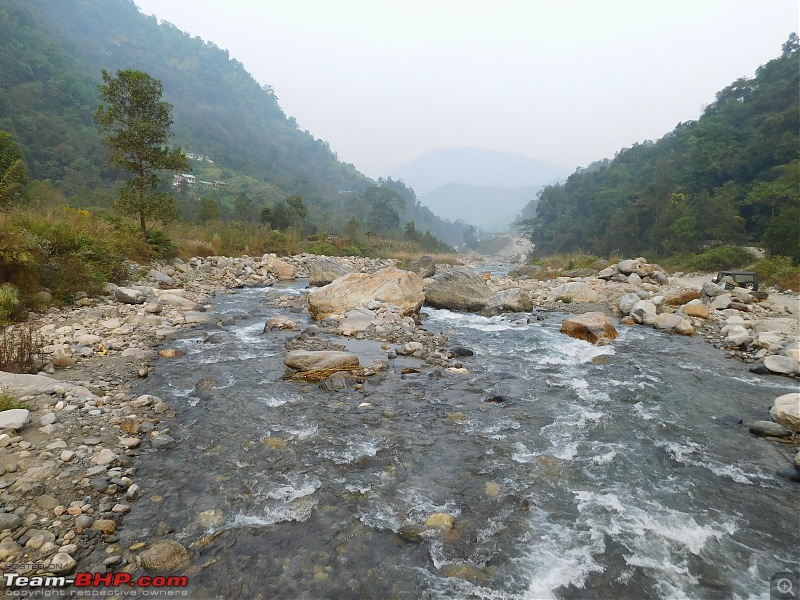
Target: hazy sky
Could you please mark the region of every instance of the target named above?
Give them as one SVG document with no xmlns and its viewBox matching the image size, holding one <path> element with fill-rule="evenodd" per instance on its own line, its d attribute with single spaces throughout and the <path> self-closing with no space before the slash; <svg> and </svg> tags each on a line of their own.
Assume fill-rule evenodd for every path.
<svg viewBox="0 0 800 600">
<path fill-rule="evenodd" d="M 523 153 L 573 170 L 645 139 L 658 139 L 682 121 L 697 119 L 716 92 L 740 77 L 752 77 L 757 67 L 780 54 L 782 44 L 800 23 L 800 3 L 796 0 L 485 0 L 134 0 L 141 10 L 230 51 L 260 83 L 272 85 L 283 109 L 316 137 L 327 140 L 343 161 L 350 162 L 367 175 L 377 178 L 434 148 L 472 146 Z"/>
</svg>

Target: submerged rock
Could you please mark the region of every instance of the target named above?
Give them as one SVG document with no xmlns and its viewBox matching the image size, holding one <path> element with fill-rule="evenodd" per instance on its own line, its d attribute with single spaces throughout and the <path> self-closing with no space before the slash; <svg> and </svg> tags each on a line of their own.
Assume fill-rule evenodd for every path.
<svg viewBox="0 0 800 600">
<path fill-rule="evenodd" d="M 157 542 L 139 555 L 138 559 L 143 567 L 147 570 L 152 571 L 163 571 L 176 569 L 189 559 L 189 553 L 179 542 L 172 540 L 162 540 Z"/>
</svg>

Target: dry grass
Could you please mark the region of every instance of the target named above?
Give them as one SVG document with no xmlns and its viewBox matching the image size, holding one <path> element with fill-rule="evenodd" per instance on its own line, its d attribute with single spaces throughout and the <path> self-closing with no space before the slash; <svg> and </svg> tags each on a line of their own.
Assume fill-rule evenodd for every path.
<svg viewBox="0 0 800 600">
<path fill-rule="evenodd" d="M 37 373 L 43 364 L 43 357 L 42 342 L 31 325 L 18 325 L 0 327 L 0 370 L 15 373 Z"/>
<path fill-rule="evenodd" d="M 431 256 L 436 264 L 444 264 L 453 265 L 458 264 L 458 255 L 454 253 L 431 253 L 418 251 L 414 252 L 406 250 L 396 250 L 388 253 L 390 258 L 394 259 L 400 263 L 404 263 L 409 264 L 423 256 Z"/>
</svg>

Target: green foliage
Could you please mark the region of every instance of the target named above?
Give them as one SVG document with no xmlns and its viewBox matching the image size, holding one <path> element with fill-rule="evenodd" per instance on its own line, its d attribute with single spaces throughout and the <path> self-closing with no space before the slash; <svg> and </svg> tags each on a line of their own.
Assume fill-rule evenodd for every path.
<svg viewBox="0 0 800 600">
<path fill-rule="evenodd" d="M 800 263 L 800 203 L 796 200 L 792 205 L 785 207 L 770 223 L 762 240 L 763 245 L 770 255 L 782 255 L 790 257 L 796 265 Z"/>
<path fill-rule="evenodd" d="M 739 246 L 719 245 L 710 248 L 699 254 L 691 255 L 686 262 L 686 265 L 689 269 L 699 271 L 712 271 L 738 269 L 751 265 L 755 261 L 756 257 L 747 249 Z"/>
<path fill-rule="evenodd" d="M 0 324 L 7 324 L 16 320 L 20 310 L 20 305 L 19 296 L 17 288 L 7 283 L 0 285 Z"/>
<path fill-rule="evenodd" d="M 22 159 L 22 150 L 15 142 L 12 135 L 5 131 L 0 130 L 0 210 L 8 210 L 22 197 L 28 178 L 28 173 Z"/>
<path fill-rule="evenodd" d="M 18 409 L 32 410 L 28 404 L 18 399 L 10 392 L 0 388 L 0 412 L 9 410 Z"/>
<path fill-rule="evenodd" d="M 793 266 L 791 258 L 784 256 L 771 256 L 757 262 L 752 269 L 759 275 L 760 283 L 768 285 L 776 285 L 782 289 L 787 289 L 800 290 L 800 266 Z"/>
<path fill-rule="evenodd" d="M 775 253 L 791 239 L 798 240 L 793 224 L 799 222 L 789 208 L 798 204 L 800 172 L 800 138 L 797 124 L 800 120 L 798 53 L 797 43 L 787 43 L 781 56 L 760 67 L 753 79 L 740 79 L 721 91 L 697 122 L 682 123 L 659 141 L 647 141 L 619 151 L 612 161 L 600 161 L 572 174 L 565 183 L 546 187 L 539 194 L 535 218 L 527 223 L 539 251 L 546 254 L 567 252 L 578 248 L 603 256 L 614 250 L 624 255 L 664 256 L 677 253 L 699 253 L 710 244 L 736 245 L 764 239 Z M 787 209 L 786 218 L 779 217 Z"/>
<path fill-rule="evenodd" d="M 107 221 L 86 210 L 63 207 L 51 213 L 24 211 L 13 217 L 8 216 L 0 220 L 0 278 L 13 284 L 19 289 L 22 304 L 28 306 L 32 295 L 44 288 L 49 289 L 56 301 L 69 301 L 76 292 L 100 293 L 105 282 L 121 282 L 127 274 L 126 265 L 129 257 L 147 257 L 148 252 L 134 230 Z"/>
<path fill-rule="evenodd" d="M 168 144 L 172 122 L 172 105 L 162 100 L 163 88 L 161 82 L 140 71 L 130 70 L 118 70 L 114 78 L 103 68 L 102 75 L 103 83 L 99 88 L 103 102 L 95 112 L 94 119 L 106 144 L 111 150 L 109 163 L 135 176 L 124 184 L 120 191 L 116 206 L 123 214 L 138 216 L 142 234 L 146 238 L 146 220 L 158 219 L 165 223 L 177 218 L 177 210 L 173 199 L 168 194 L 157 191 L 160 171 L 165 169 L 186 170 L 190 168 L 187 158 L 180 147 L 170 149 Z"/>
<path fill-rule="evenodd" d="M 160 230 L 151 229 L 147 231 L 147 243 L 154 258 L 163 259 L 176 258 L 178 249 L 166 233 Z"/>
</svg>

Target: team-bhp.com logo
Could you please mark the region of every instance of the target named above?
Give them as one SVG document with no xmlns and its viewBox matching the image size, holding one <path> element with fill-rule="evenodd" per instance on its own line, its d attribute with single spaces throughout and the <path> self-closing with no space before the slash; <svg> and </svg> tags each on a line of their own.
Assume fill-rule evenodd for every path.
<svg viewBox="0 0 800 600">
<path fill-rule="evenodd" d="M 72 586 L 69 596 L 101 596 L 100 590 L 113 587 L 115 596 L 125 595 L 136 596 L 187 596 L 188 579 L 184 576 L 142 576 L 134 578 L 128 573 L 98 573 L 78 572 L 73 577 L 53 576 L 23 576 L 17 573 L 4 573 L 5 595 L 25 597 L 37 596 L 41 597 L 50 596 L 44 592 L 67 592 L 61 588 Z M 52 596 L 63 596 L 63 593 Z"/>
</svg>

